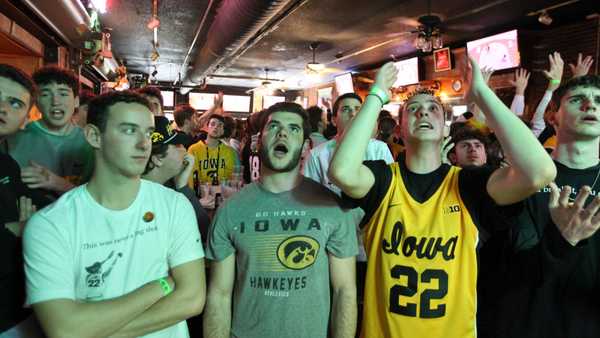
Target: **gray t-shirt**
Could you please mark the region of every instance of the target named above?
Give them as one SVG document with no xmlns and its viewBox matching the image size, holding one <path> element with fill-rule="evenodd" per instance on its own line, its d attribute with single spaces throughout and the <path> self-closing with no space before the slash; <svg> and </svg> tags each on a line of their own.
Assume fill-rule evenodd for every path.
<svg viewBox="0 0 600 338">
<path fill-rule="evenodd" d="M 56 135 L 49 132 L 41 125 L 39 121 L 28 123 L 25 128 L 9 138 L 8 143 L 9 153 L 19 164 L 22 169 L 30 165 L 29 161 L 33 161 L 47 168 L 55 174 L 66 178 L 74 184 L 78 184 L 81 177 L 89 174 L 93 165 L 93 154 L 91 146 L 87 143 L 82 128 L 75 125 L 67 135 Z"/>
<path fill-rule="evenodd" d="M 206 257 L 212 260 L 221 261 L 232 254 L 236 254 L 236 277 L 234 289 L 231 337 L 257 338 L 272 337 L 327 337 L 328 321 L 330 311 L 329 254 L 342 258 L 358 254 L 354 210 L 342 209 L 339 197 L 313 180 L 303 178 L 301 184 L 292 190 L 276 194 L 265 190 L 258 184 L 252 183 L 228 200 L 219 210 L 209 232 L 209 239 Z"/>
</svg>

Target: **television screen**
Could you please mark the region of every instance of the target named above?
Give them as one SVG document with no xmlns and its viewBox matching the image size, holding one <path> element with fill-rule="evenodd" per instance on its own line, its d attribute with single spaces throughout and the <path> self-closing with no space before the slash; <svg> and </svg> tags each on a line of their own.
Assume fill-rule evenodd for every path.
<svg viewBox="0 0 600 338">
<path fill-rule="evenodd" d="M 353 81 L 351 73 L 344 73 L 346 74 L 339 75 L 335 77 L 335 80 L 336 90 L 339 96 L 347 93 L 354 93 Z"/>
<path fill-rule="evenodd" d="M 166 107 L 173 107 L 174 105 L 174 92 L 172 91 L 167 91 L 161 90 L 161 94 L 163 99 L 163 106 Z"/>
<path fill-rule="evenodd" d="M 223 100 L 223 109 L 228 112 L 246 112 L 246 113 L 250 112 L 250 106 L 251 98 L 250 96 L 232 95 L 224 95 Z"/>
<path fill-rule="evenodd" d="M 467 53 L 476 60 L 481 68 L 486 67 L 496 70 L 507 69 L 517 67 L 520 65 L 520 56 L 518 47 L 517 30 L 512 30 L 507 32 L 472 41 L 467 43 Z"/>
<path fill-rule="evenodd" d="M 283 102 L 285 101 L 285 97 L 283 96 L 271 96 L 267 95 L 263 97 L 263 109 L 267 109 L 268 108 L 274 104 L 279 102 Z"/>
<path fill-rule="evenodd" d="M 208 110 L 213 106 L 215 94 L 211 93 L 203 93 L 189 92 L 189 103 L 194 109 L 199 110 Z"/>
<path fill-rule="evenodd" d="M 418 57 L 412 58 L 400 61 L 394 63 L 397 68 L 399 72 L 397 81 L 394 83 L 393 87 L 397 88 L 398 87 L 417 83 L 419 82 L 419 78 Z"/>
</svg>

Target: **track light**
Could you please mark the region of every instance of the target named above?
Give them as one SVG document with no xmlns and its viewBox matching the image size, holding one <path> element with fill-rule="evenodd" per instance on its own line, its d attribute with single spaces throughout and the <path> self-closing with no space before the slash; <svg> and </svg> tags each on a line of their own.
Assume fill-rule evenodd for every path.
<svg viewBox="0 0 600 338">
<path fill-rule="evenodd" d="M 539 22 L 545 25 L 549 25 L 551 24 L 553 20 L 550 16 L 546 11 L 542 11 L 539 16 L 538 19 Z"/>
</svg>

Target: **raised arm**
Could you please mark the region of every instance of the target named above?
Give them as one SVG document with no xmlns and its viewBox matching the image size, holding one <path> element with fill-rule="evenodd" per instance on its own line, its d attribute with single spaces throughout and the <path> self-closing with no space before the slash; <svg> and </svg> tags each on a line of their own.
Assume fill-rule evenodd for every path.
<svg viewBox="0 0 600 338">
<path fill-rule="evenodd" d="M 579 53 L 577 62 L 575 65 L 571 64 L 569 64 L 569 66 L 573 74 L 573 78 L 584 76 L 588 74 L 591 67 L 593 63 L 593 57 L 588 55 L 584 59 L 581 53 Z"/>
<path fill-rule="evenodd" d="M 551 159 L 542 146 L 524 123 L 508 109 L 486 84 L 477 63 L 470 58 L 471 69 L 467 73 L 469 80 L 470 87 L 467 93 L 467 101 L 476 103 L 482 110 L 486 117 L 487 123 L 494 131 L 508 159 L 511 166 L 498 169 L 492 174 L 487 184 L 487 190 L 490 196 L 500 205 L 511 204 L 523 200 L 552 181 L 556 174 L 556 169 Z"/>
<path fill-rule="evenodd" d="M 201 313 L 204 306 L 206 290 L 204 267 L 204 259 L 199 259 L 174 267 L 170 272 L 177 288 L 167 296 L 161 299 L 144 312 L 115 333 L 110 337 L 136 337 L 145 335 L 171 326 Z"/>
<path fill-rule="evenodd" d="M 365 196 L 373 185 L 375 181 L 372 173 L 367 167 L 362 164 L 365 153 L 370 139 L 377 122 L 377 117 L 384 103 L 382 98 L 376 95 L 368 94 L 360 110 L 353 120 L 349 127 L 347 127 L 340 143 L 333 157 L 328 173 L 330 180 L 336 184 L 345 193 L 351 197 L 356 198 L 361 198 Z M 377 73 L 374 87 L 389 96 L 388 92 L 395 81 L 397 74 L 397 70 L 393 63 L 387 63 Z"/>
<path fill-rule="evenodd" d="M 203 324 L 203 334 L 205 338 L 230 338 L 231 322 L 232 294 L 235 277 L 235 254 L 232 254 L 221 261 L 212 261 L 210 267 L 211 274 L 208 292 L 206 309 L 204 313 Z"/>
<path fill-rule="evenodd" d="M 523 69 L 517 69 L 515 72 L 515 80 L 511 80 L 511 84 L 515 87 L 515 95 L 511 104 L 511 111 L 518 116 L 522 116 L 524 112 L 525 103 L 524 99 L 524 95 L 526 87 L 527 87 L 530 74 L 527 70 Z"/>
<path fill-rule="evenodd" d="M 332 338 L 351 338 L 355 336 L 357 321 L 357 293 L 356 286 L 355 257 L 343 258 L 339 258 L 329 254 L 329 259 L 331 282 L 333 294 L 333 300 L 331 312 L 332 322 L 331 326 L 332 334 Z"/>
</svg>

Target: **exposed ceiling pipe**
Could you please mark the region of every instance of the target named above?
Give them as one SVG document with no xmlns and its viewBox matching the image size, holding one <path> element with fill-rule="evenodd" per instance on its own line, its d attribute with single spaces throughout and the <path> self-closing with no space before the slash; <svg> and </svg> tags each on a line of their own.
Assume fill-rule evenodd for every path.
<svg viewBox="0 0 600 338">
<path fill-rule="evenodd" d="M 58 1 L 36 0 L 22 0 L 42 21 L 55 31 L 57 35 L 69 45 L 75 47 L 81 37 L 76 28 L 83 24 L 88 28 L 91 20 L 86 10 L 79 0 L 62 0 Z"/>
<path fill-rule="evenodd" d="M 201 21 L 196 30 L 193 39 L 182 63 L 179 72 L 179 78 L 173 82 L 174 86 L 178 81 L 181 81 L 181 78 L 186 76 L 187 72 L 187 67 L 189 58 L 195 46 L 199 36 L 204 27 L 204 25 L 214 3 L 214 0 L 210 0 L 208 5 L 205 11 Z"/>
<path fill-rule="evenodd" d="M 292 0 L 224 0 L 219 7 L 207 34 L 207 40 L 196 56 L 193 70 L 187 74 L 183 81 L 184 85 L 191 85 L 201 83 L 208 74 L 214 73 L 221 63 L 227 59 L 234 56 L 262 29 L 282 10 L 292 2 Z"/>
</svg>

